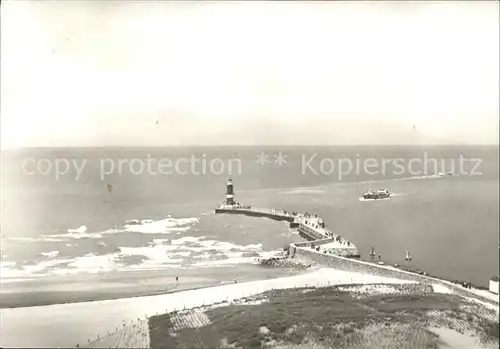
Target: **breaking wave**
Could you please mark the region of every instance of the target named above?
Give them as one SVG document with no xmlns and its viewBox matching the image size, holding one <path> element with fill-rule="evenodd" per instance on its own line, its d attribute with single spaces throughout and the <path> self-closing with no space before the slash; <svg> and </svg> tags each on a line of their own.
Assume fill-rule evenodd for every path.
<svg viewBox="0 0 500 349">
<path fill-rule="evenodd" d="M 149 246 L 133 247 L 118 247 L 115 252 L 102 254 L 90 253 L 73 258 L 58 258 L 59 251 L 42 252 L 41 255 L 47 259 L 35 264 L 24 265 L 13 262 L 1 262 L 1 269 L 2 278 L 11 283 L 15 279 L 33 278 L 54 275 L 67 275 L 83 273 L 97 273 L 132 270 L 157 270 L 169 268 L 188 268 L 221 267 L 240 264 L 258 263 L 257 258 L 270 253 L 262 250 L 262 244 L 239 245 L 225 241 L 220 241 L 203 237 L 186 236 L 174 239 L 162 239 L 156 238 L 149 242 Z M 181 224 L 191 224 L 195 220 L 183 220 Z"/>
<path fill-rule="evenodd" d="M 185 218 L 181 219 L 168 218 L 156 221 L 152 220 L 137 220 L 127 221 L 124 227 L 125 231 L 142 233 L 147 234 L 168 233 L 173 232 L 186 231 L 190 229 L 190 226 L 199 222 L 198 218 Z"/>
<path fill-rule="evenodd" d="M 164 234 L 185 232 L 192 228 L 192 226 L 199 222 L 199 218 L 186 218 L 176 219 L 168 217 L 168 218 L 159 220 L 145 219 L 143 220 L 135 219 L 127 221 L 122 227 L 114 228 L 103 231 L 95 232 L 89 232 L 87 226 L 83 225 L 78 228 L 74 229 L 73 228 L 67 229 L 67 233 L 59 234 L 43 234 L 36 238 L 30 237 L 7 237 L 8 240 L 16 241 L 35 242 L 39 241 L 54 242 L 65 241 L 73 239 L 99 239 L 110 234 L 118 234 L 126 232 L 130 232 L 146 234 Z"/>
<path fill-rule="evenodd" d="M 102 237 L 102 233 L 89 233 L 81 231 L 77 231 L 73 230 L 73 231 L 63 234 L 41 235 L 41 239 L 45 241 L 62 241 L 65 239 L 73 239 L 92 238 L 100 238 Z M 58 240 L 54 240 L 54 238 L 59 238 Z"/>
<path fill-rule="evenodd" d="M 52 251 L 50 252 L 42 252 L 41 255 L 51 258 L 57 257 L 59 255 L 59 251 Z"/>
<path fill-rule="evenodd" d="M 84 233 L 89 229 L 84 225 L 80 226 L 79 228 L 75 229 L 68 229 L 68 233 Z"/>
</svg>

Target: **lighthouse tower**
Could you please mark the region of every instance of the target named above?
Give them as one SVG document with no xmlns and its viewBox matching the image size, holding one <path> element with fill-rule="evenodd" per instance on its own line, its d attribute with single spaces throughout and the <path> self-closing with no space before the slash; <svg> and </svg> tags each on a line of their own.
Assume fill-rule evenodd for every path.
<svg viewBox="0 0 500 349">
<path fill-rule="evenodd" d="M 226 189 L 226 205 L 233 205 L 235 204 L 234 200 L 233 183 L 231 178 L 229 178 L 227 182 Z"/>
</svg>

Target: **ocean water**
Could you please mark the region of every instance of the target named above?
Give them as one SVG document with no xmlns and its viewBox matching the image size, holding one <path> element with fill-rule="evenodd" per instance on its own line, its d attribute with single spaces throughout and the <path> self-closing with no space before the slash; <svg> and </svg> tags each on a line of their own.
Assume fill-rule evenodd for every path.
<svg viewBox="0 0 500 349">
<path fill-rule="evenodd" d="M 486 286 L 490 277 L 498 274 L 499 246 L 499 195 L 498 148 L 473 146 L 405 147 L 209 147 L 187 148 L 38 148 L 2 151 L 1 216 L 2 245 L 1 283 L 44 278 L 93 273 L 114 273 L 124 270 L 182 270 L 188 268 L 224 267 L 255 263 L 255 258 L 280 249 L 290 242 L 301 238 L 284 223 L 236 215 L 214 215 L 213 211 L 224 199 L 226 179 L 232 176 L 237 201 L 257 207 L 282 208 L 290 211 L 318 213 L 330 229 L 351 240 L 366 260 L 372 245 L 386 262 L 404 264 L 405 251 L 409 250 L 413 258 L 412 265 L 432 274 L 454 279 L 468 280 L 478 285 Z M 390 200 L 365 201 L 359 199 L 364 191 L 383 187 L 396 194 Z M 438 160 L 437 169 L 429 158 Z M 460 158 L 467 159 L 460 168 Z M 427 169 L 421 164 L 427 160 Z"/>
</svg>

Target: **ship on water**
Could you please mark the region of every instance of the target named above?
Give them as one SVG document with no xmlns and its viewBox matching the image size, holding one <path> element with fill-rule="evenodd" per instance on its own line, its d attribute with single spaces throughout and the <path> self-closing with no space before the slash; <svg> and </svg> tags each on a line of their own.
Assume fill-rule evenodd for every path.
<svg viewBox="0 0 500 349">
<path fill-rule="evenodd" d="M 366 199 L 383 199 L 388 198 L 393 194 L 388 191 L 388 190 L 384 188 L 381 188 L 376 191 L 372 190 L 370 190 L 363 194 L 363 198 Z"/>
<path fill-rule="evenodd" d="M 446 175 L 450 176 L 454 175 L 453 174 L 451 171 L 447 173 L 446 173 L 442 171 L 438 173 L 437 176 L 442 177 Z"/>
</svg>

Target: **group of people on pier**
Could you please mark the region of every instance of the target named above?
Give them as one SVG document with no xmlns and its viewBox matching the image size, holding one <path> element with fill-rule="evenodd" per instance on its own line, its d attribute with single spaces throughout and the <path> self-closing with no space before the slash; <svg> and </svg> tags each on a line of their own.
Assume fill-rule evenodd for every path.
<svg viewBox="0 0 500 349">
<path fill-rule="evenodd" d="M 323 220 L 316 214 L 313 215 L 307 212 L 302 215 L 303 223 L 315 229 L 323 229 L 317 231 L 327 237 L 334 237 L 335 241 L 341 244 L 341 245 L 345 245 L 349 248 L 353 244 L 348 240 L 344 239 L 342 236 L 335 234 L 329 230 L 325 230 L 325 224 Z"/>
<path fill-rule="evenodd" d="M 243 205 L 238 201 L 237 201 L 232 205 L 232 208 L 239 209 L 250 209 L 253 207 L 250 205 Z M 221 205 L 222 206 L 226 206 L 226 203 L 223 202 Z"/>
<path fill-rule="evenodd" d="M 352 243 L 351 242 L 347 240 L 343 240 L 340 236 L 336 236 L 335 239 L 335 241 L 340 243 L 340 245 L 346 245 L 347 247 L 351 247 Z M 311 248 L 316 249 L 314 250 L 320 251 L 321 247 L 321 245 L 320 244 L 316 245 L 317 244 L 313 243 L 311 244 Z"/>
<path fill-rule="evenodd" d="M 279 209 L 279 210 L 272 208 L 271 211 L 274 214 L 286 215 L 287 216 L 294 217 L 298 215 L 296 212 L 291 212 L 284 209 Z"/>
<path fill-rule="evenodd" d="M 316 214 L 312 215 L 309 213 L 307 212 L 302 215 L 301 214 L 301 218 L 304 222 L 304 224 L 309 225 L 314 228 L 325 228 L 325 224 L 321 218 Z"/>
</svg>

